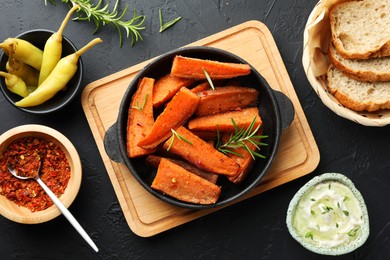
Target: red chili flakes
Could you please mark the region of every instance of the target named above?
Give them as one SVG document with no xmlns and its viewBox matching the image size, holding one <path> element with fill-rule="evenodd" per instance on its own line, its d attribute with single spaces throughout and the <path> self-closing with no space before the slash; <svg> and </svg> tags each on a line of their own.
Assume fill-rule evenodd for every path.
<svg viewBox="0 0 390 260">
<path fill-rule="evenodd" d="M 64 193 L 70 178 L 70 166 L 65 154 L 58 145 L 40 138 L 32 137 L 27 137 L 18 139 L 9 145 L 0 157 L 0 194 L 13 201 L 18 205 L 26 207 L 33 212 L 43 210 L 54 204 L 44 191 L 36 181 L 32 179 L 26 180 L 21 180 L 15 177 L 8 171 L 7 166 L 9 164 L 14 166 L 19 176 L 34 175 L 34 170 L 38 170 L 38 161 L 33 159 L 38 155 L 41 160 L 41 172 L 40 176 L 43 182 L 59 197 Z"/>
</svg>

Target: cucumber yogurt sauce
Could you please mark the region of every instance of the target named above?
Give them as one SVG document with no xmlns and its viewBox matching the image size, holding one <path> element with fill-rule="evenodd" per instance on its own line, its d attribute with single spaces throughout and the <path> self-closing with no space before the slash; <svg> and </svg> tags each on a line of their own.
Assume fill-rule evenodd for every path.
<svg viewBox="0 0 390 260">
<path fill-rule="evenodd" d="M 361 227 L 363 223 L 362 216 L 362 212 L 358 202 L 354 195 L 348 187 L 336 181 L 327 181 L 318 184 L 311 188 L 301 199 L 297 206 L 293 219 L 293 224 L 298 234 L 308 242 L 321 247 L 336 247 L 342 245 L 346 245 L 356 238 L 361 231 Z"/>
<path fill-rule="evenodd" d="M 314 178 L 302 187 L 292 199 L 289 206 L 286 220 L 289 231 L 293 238 L 306 248 L 316 253 L 328 255 L 339 255 L 351 252 L 362 245 L 368 237 L 369 233 L 368 213 L 363 198 L 350 179 L 341 174 L 335 173 L 326 173 Z"/>
</svg>

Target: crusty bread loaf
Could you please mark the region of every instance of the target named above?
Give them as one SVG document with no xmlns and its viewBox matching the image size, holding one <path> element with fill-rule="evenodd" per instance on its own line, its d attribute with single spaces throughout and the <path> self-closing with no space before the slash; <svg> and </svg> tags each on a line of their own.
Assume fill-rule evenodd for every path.
<svg viewBox="0 0 390 260">
<path fill-rule="evenodd" d="M 376 58 L 361 60 L 344 59 L 337 51 L 331 43 L 328 54 L 330 62 L 338 69 L 342 71 L 352 78 L 357 80 L 364 81 L 374 82 L 381 81 L 390 81 L 390 57 Z"/>
<path fill-rule="evenodd" d="M 340 103 L 346 107 L 356 111 L 367 111 L 371 112 L 383 109 L 390 109 L 390 82 L 382 82 L 374 83 L 358 81 L 350 78 L 331 65 L 328 70 L 327 76 L 328 80 L 328 87 L 330 91 Z"/>
<path fill-rule="evenodd" d="M 381 57 L 390 56 L 390 4 L 389 0 L 365 0 L 361 1 L 350 1 L 337 4 L 331 9 L 329 15 L 332 34 L 332 40 L 338 53 L 345 58 L 356 59 L 365 59 L 375 57 Z"/>
</svg>

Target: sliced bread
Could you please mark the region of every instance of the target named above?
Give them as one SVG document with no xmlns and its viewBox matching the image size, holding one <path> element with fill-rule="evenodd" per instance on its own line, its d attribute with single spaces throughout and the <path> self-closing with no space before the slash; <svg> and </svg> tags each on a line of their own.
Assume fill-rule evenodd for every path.
<svg viewBox="0 0 390 260">
<path fill-rule="evenodd" d="M 373 112 L 382 109 L 390 109 L 390 82 L 384 82 L 374 83 L 358 81 L 350 78 L 331 65 L 328 70 L 327 76 L 328 80 L 328 88 L 330 91 L 339 102 L 346 107 L 356 111 L 366 111 Z"/>
<path fill-rule="evenodd" d="M 381 57 L 390 56 L 390 4 L 389 0 L 368 0 L 358 1 L 354 0 L 337 4 L 331 9 L 329 15 L 333 42 L 337 51 L 345 58 L 354 59 L 365 59 L 375 57 Z"/>
<path fill-rule="evenodd" d="M 357 80 L 364 81 L 374 82 L 379 81 L 390 81 L 390 57 L 376 58 L 361 60 L 344 59 L 337 51 L 331 43 L 328 54 L 330 62 L 338 69 L 345 73 L 350 77 Z"/>
</svg>

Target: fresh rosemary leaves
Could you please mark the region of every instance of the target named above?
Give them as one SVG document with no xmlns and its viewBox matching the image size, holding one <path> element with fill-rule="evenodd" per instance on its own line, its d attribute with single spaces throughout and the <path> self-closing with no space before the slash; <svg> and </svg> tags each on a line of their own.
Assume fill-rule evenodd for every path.
<svg viewBox="0 0 390 260">
<path fill-rule="evenodd" d="M 190 144 L 192 144 L 192 142 L 191 142 L 177 133 L 174 129 L 171 129 L 172 134 L 172 138 L 168 148 L 167 149 L 168 152 L 171 148 L 175 140 L 175 138 L 179 138 L 177 139 L 182 140 Z"/>
<path fill-rule="evenodd" d="M 252 158 L 254 159 L 257 157 L 261 158 L 265 158 L 265 156 L 249 148 L 247 142 L 251 143 L 255 146 L 257 150 L 260 150 L 260 146 L 267 146 L 267 144 L 260 141 L 262 139 L 268 137 L 265 135 L 256 135 L 261 126 L 259 125 L 254 129 L 255 124 L 256 120 L 256 115 L 247 129 L 243 128 L 239 129 L 236 124 L 233 118 L 231 119 L 234 127 L 236 131 L 231 135 L 229 139 L 226 143 L 222 143 L 222 139 L 217 125 L 217 138 L 216 149 L 225 154 L 234 154 L 238 156 L 242 157 L 243 155 L 234 151 L 238 148 L 243 148 L 248 151 Z"/>
<path fill-rule="evenodd" d="M 107 9 L 109 8 L 108 3 L 104 6 L 102 6 L 103 0 L 99 0 L 99 2 L 95 5 L 91 4 L 91 0 L 62 0 L 60 1 L 73 6 L 77 4 L 80 5 L 79 16 L 73 20 L 89 21 L 92 20 L 95 24 L 95 29 L 93 33 L 95 33 L 103 26 L 107 24 L 112 26 L 117 29 L 119 35 L 120 47 L 122 47 L 123 38 L 122 35 L 122 29 L 126 30 L 126 36 L 127 38 L 131 37 L 131 45 L 132 45 L 139 40 L 144 40 L 139 32 L 144 29 L 146 28 L 142 26 L 144 22 L 146 17 L 143 15 L 137 15 L 134 9 L 133 19 L 125 21 L 122 20 L 128 9 L 128 4 L 125 8 L 121 13 L 118 13 L 118 8 L 119 0 L 116 0 L 113 10 L 111 12 Z M 54 5 L 56 4 L 56 0 L 48 0 L 48 1 Z M 44 0 L 46 5 L 47 4 L 47 0 Z M 84 14 L 80 14 L 81 11 Z"/>
<path fill-rule="evenodd" d="M 159 31 L 160 33 L 169 28 L 175 24 L 180 20 L 181 20 L 182 16 L 181 18 L 180 16 L 164 24 L 163 21 L 162 12 L 160 8 L 159 10 L 159 17 L 160 27 Z"/>
<path fill-rule="evenodd" d="M 202 67 L 203 70 L 207 80 L 212 90 L 215 90 L 215 88 L 212 80 L 210 76 L 206 70 L 207 69 L 205 69 Z"/>
<path fill-rule="evenodd" d="M 95 29 L 93 33 L 95 33 L 104 25 L 108 24 L 116 28 L 119 35 L 120 47 L 122 47 L 123 39 L 122 32 L 123 28 L 126 32 L 126 38 L 131 37 L 131 45 L 132 45 L 139 40 L 143 40 L 140 31 L 146 29 L 143 26 L 146 16 L 142 15 L 137 15 L 135 9 L 132 19 L 126 21 L 122 20 L 128 10 L 128 4 L 120 14 L 118 11 L 119 0 L 116 0 L 113 10 L 109 12 L 109 3 L 103 6 L 103 0 L 99 0 L 98 4 L 93 5 L 90 0 L 62 0 L 60 1 L 73 6 L 77 4 L 80 6 L 80 10 L 83 14 L 73 20 L 86 20 L 90 21 L 92 19 L 95 24 Z M 172 26 L 183 18 L 180 16 L 168 22 L 163 23 L 162 11 L 159 8 L 159 17 L 160 27 L 159 31 L 160 33 Z M 48 1 L 53 5 L 57 5 L 55 0 L 44 0 L 46 6 Z"/>
<path fill-rule="evenodd" d="M 131 107 L 137 109 L 141 111 L 143 110 L 147 100 L 148 96 L 148 95 L 147 93 L 144 97 L 144 98 L 143 102 L 140 106 L 137 99 L 136 103 L 137 104 Z"/>
</svg>

